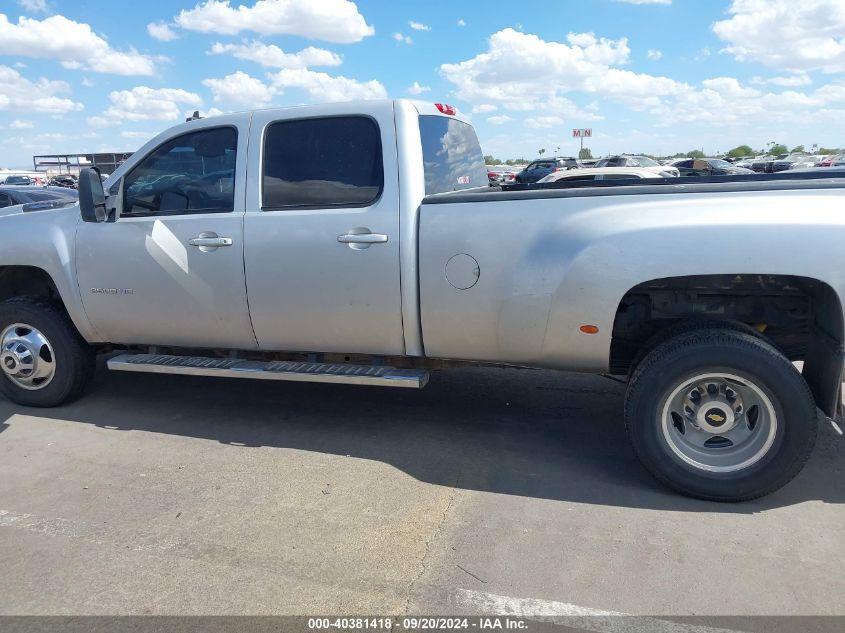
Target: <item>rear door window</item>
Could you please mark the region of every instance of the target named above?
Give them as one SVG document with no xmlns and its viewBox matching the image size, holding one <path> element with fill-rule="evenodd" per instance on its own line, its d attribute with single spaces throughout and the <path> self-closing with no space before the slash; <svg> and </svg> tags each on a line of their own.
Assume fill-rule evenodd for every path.
<svg viewBox="0 0 845 633">
<path fill-rule="evenodd" d="M 264 147 L 262 193 L 262 208 L 267 209 L 346 207 L 367 206 L 379 199 L 384 183 L 384 173 L 380 131 L 375 121 L 369 117 L 356 115 L 281 121 L 270 124 L 265 132 Z M 487 184 L 486 169 L 483 182 Z"/>
<path fill-rule="evenodd" d="M 425 177 L 425 187 L 427 195 L 489 186 L 482 151 L 475 132 L 471 125 L 445 116 L 427 115 L 418 117 L 422 143 Z"/>
</svg>

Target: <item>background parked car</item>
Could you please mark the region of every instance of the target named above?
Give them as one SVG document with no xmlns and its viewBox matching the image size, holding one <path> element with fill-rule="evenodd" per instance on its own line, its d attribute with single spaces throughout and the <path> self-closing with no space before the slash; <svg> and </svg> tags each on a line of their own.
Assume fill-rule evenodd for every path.
<svg viewBox="0 0 845 633">
<path fill-rule="evenodd" d="M 732 163 L 734 167 L 739 167 L 748 169 L 753 171 L 752 166 L 756 157 L 750 156 L 748 157 L 742 157 L 733 161 Z"/>
<path fill-rule="evenodd" d="M 809 156 L 804 154 L 791 154 L 781 159 L 771 161 L 769 172 L 773 173 L 791 169 L 809 167 L 814 167 L 816 161 Z"/>
<path fill-rule="evenodd" d="M 750 169 L 736 166 L 722 159 L 710 158 L 704 158 L 702 159 L 687 159 L 674 162 L 673 166 L 679 170 L 681 176 L 709 176 L 750 174 L 755 173 Z"/>
<path fill-rule="evenodd" d="M 773 162 L 785 159 L 790 154 L 786 153 L 775 156 L 768 155 L 757 157 L 753 162 L 751 168 L 754 171 L 758 173 L 772 173 L 772 166 Z"/>
<path fill-rule="evenodd" d="M 488 166 L 488 184 L 491 186 L 498 186 L 511 184 L 515 184 L 516 170 L 509 168 L 492 167 Z"/>
<path fill-rule="evenodd" d="M 556 158 L 536 160 L 532 162 L 523 170 L 517 174 L 515 179 L 517 183 L 534 183 L 549 174 L 561 170 L 565 170 L 579 167 L 577 160 L 575 158 L 563 157 L 554 157 Z"/>
<path fill-rule="evenodd" d="M 845 154 L 840 154 L 828 157 L 819 162 L 819 166 L 822 167 L 841 166 L 845 165 Z"/>
<path fill-rule="evenodd" d="M 75 189 L 78 188 L 78 184 L 77 180 L 74 176 L 70 175 L 62 175 L 51 178 L 48 184 L 52 186 L 71 188 Z"/>
<path fill-rule="evenodd" d="M 40 185 L 44 184 L 38 177 L 34 177 L 22 175 L 11 175 L 6 178 L 4 185 L 18 186 L 23 185 L 25 186 L 30 185 Z"/>
<path fill-rule="evenodd" d="M 616 156 L 612 156 L 601 159 L 596 163 L 595 167 L 638 167 L 647 169 L 659 175 L 664 172 L 674 176 L 679 176 L 679 171 L 676 167 L 669 165 L 661 165 L 656 161 L 645 156 L 635 155 L 620 155 Z"/>
<path fill-rule="evenodd" d="M 76 190 L 62 187 L 49 187 L 18 185 L 5 185 L 0 187 L 0 208 L 4 208 L 10 206 L 35 202 L 42 202 L 60 199 L 74 200 L 78 199 L 78 194 Z"/>
<path fill-rule="evenodd" d="M 541 179 L 538 183 L 560 182 L 607 181 L 625 179 L 643 179 L 670 178 L 674 176 L 666 172 L 658 174 L 649 169 L 637 167 L 606 167 L 602 168 L 586 168 L 575 170 L 553 172 Z"/>
</svg>

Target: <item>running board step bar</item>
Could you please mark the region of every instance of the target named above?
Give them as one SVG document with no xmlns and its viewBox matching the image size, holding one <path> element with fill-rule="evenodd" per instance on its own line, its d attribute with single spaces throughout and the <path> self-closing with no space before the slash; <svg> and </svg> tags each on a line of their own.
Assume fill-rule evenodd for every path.
<svg viewBox="0 0 845 633">
<path fill-rule="evenodd" d="M 397 369 L 389 366 L 317 363 L 290 361 L 258 361 L 150 354 L 124 354 L 108 359 L 107 364 L 109 370 L 152 373 L 211 376 L 254 379 L 384 386 L 411 388 L 421 388 L 426 385 L 429 375 L 427 370 Z"/>
</svg>

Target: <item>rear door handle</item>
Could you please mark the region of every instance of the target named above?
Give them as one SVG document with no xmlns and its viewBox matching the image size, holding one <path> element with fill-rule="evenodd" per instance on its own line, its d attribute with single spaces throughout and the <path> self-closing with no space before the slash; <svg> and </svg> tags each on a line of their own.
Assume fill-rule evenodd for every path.
<svg viewBox="0 0 845 633">
<path fill-rule="evenodd" d="M 376 234 L 369 233 L 365 234 L 346 234 L 337 236 L 337 241 L 341 243 L 354 244 L 367 244 L 384 243 L 388 242 L 388 236 L 383 234 Z"/>
</svg>

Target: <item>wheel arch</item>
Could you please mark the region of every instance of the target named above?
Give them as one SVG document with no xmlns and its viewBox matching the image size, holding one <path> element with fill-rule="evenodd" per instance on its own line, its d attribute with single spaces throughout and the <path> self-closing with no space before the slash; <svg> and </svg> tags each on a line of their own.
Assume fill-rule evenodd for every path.
<svg viewBox="0 0 845 633">
<path fill-rule="evenodd" d="M 67 295 L 49 272 L 42 267 L 31 265 L 0 265 L 0 301 L 23 296 L 45 297 L 59 304 L 68 315 L 81 335 L 86 338 L 85 333 L 91 331 L 87 319 L 83 315 L 81 323 L 75 308 L 82 308 L 77 297 Z"/>
<path fill-rule="evenodd" d="M 802 373 L 819 408 L 828 416 L 833 416 L 841 406 L 840 396 L 845 348 L 845 323 L 841 295 L 824 280 L 805 276 L 749 274 L 738 273 L 668 277 L 641 282 L 627 291 L 617 306 L 610 346 L 610 368 L 613 373 L 627 373 L 635 361 L 642 358 L 650 341 L 659 340 L 658 332 L 686 321 L 703 320 L 740 323 L 754 328 L 783 352 L 792 361 L 803 361 Z"/>
</svg>

